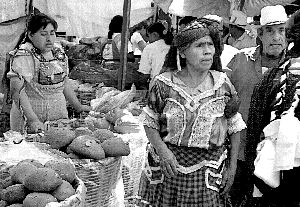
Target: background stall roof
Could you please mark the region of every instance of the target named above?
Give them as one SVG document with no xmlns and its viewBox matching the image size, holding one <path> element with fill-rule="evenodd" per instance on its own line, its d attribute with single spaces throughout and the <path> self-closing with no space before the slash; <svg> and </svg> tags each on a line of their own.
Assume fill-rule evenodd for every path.
<svg viewBox="0 0 300 207">
<path fill-rule="evenodd" d="M 264 6 L 271 5 L 275 5 L 280 4 L 288 7 L 289 11 L 293 12 L 298 8 L 294 6 L 288 6 L 292 4 L 298 6 L 300 1 L 290 0 L 200 0 L 202 1 L 196 0 L 154 0 L 155 3 L 166 12 L 174 14 L 178 16 L 192 16 L 199 17 L 203 16 L 207 14 L 215 14 L 221 16 L 225 18 L 229 18 L 232 10 L 236 9 L 237 10 L 242 10 L 247 16 L 251 17 L 260 15 L 260 11 Z"/>
</svg>

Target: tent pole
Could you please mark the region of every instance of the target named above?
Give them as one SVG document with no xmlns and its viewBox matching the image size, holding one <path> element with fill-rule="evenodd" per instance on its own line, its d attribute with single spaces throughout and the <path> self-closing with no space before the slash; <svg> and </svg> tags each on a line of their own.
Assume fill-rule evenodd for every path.
<svg viewBox="0 0 300 207">
<path fill-rule="evenodd" d="M 159 7 L 158 6 L 155 2 L 154 5 L 155 5 L 154 8 L 154 13 L 153 22 L 151 23 L 157 22 L 158 16 Z"/>
<path fill-rule="evenodd" d="M 120 56 L 121 66 L 118 70 L 118 89 L 122 91 L 124 90 L 125 86 L 126 79 L 127 61 L 128 46 L 129 28 L 130 16 L 131 4 L 131 0 L 124 0 L 123 9 L 123 22 L 122 26 L 121 43 Z"/>
</svg>

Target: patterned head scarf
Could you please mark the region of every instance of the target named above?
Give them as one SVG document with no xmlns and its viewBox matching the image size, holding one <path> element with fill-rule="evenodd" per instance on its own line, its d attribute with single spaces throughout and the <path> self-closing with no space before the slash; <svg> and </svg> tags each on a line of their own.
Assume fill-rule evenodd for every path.
<svg viewBox="0 0 300 207">
<path fill-rule="evenodd" d="M 175 36 L 173 42 L 174 46 L 175 46 L 181 51 L 185 50 L 191 43 L 205 36 L 210 35 L 214 43 L 215 49 L 220 44 L 220 40 L 219 42 L 215 37 L 219 37 L 219 33 L 218 29 L 215 25 L 205 22 L 201 19 L 198 19 L 190 23 L 176 35 Z"/>
<path fill-rule="evenodd" d="M 206 24 L 201 23 L 196 20 L 189 24 L 183 29 L 175 36 L 173 41 L 174 45 L 175 46 L 181 51 L 187 48 L 189 44 L 205 36 L 209 35 L 209 31 Z"/>
<path fill-rule="evenodd" d="M 195 20 L 190 23 L 184 28 L 174 36 L 173 41 L 164 63 L 163 70 L 161 70 L 161 73 L 168 71 L 181 70 L 181 66 L 185 67 L 186 63 L 186 59 L 181 57 L 179 54 L 189 47 L 193 42 L 205 36 L 210 36 L 213 42 L 215 49 L 215 53 L 213 58 L 213 62 L 211 70 L 222 71 L 222 67 L 220 57 L 222 50 L 222 43 L 219 28 L 218 22 L 207 19 L 200 18 Z"/>
</svg>

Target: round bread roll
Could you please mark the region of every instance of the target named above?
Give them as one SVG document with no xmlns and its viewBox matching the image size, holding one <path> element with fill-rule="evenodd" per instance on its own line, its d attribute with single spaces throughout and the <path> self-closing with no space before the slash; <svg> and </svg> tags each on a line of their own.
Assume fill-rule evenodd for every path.
<svg viewBox="0 0 300 207">
<path fill-rule="evenodd" d="M 94 131 L 92 135 L 94 137 L 101 143 L 104 142 L 104 141 L 115 137 L 114 133 L 112 131 L 105 129 L 98 129 Z"/>
<path fill-rule="evenodd" d="M 73 153 L 81 155 L 87 158 L 96 159 L 98 160 L 101 159 L 105 158 L 105 154 L 103 148 L 102 150 L 102 146 L 98 143 L 94 137 L 88 135 L 85 135 L 75 138 L 69 146 L 70 149 Z"/>
<path fill-rule="evenodd" d="M 102 143 L 101 144 L 107 158 L 108 157 L 114 157 L 123 156 L 127 156 L 131 153 L 130 152 L 129 144 L 125 143 L 121 138 L 117 137 L 113 138 L 106 140 Z"/>
<path fill-rule="evenodd" d="M 24 186 L 28 189 L 32 191 L 39 192 L 47 192 L 51 191 L 55 189 L 60 185 L 61 185 L 62 181 L 61 177 L 52 169 L 48 168 L 39 168 L 24 178 Z"/>
<path fill-rule="evenodd" d="M 57 202 L 57 199 L 53 196 L 51 194 L 38 192 L 34 192 L 27 195 L 23 202 L 23 207 L 45 207 L 48 203 L 53 202 Z"/>
<path fill-rule="evenodd" d="M 54 171 L 58 173 L 58 174 L 62 179 L 67 181 L 70 183 L 71 183 L 75 180 L 76 176 L 75 171 L 75 167 L 67 160 L 48 160 L 50 161 L 46 162 L 44 166 L 47 168 L 53 169 Z"/>
</svg>

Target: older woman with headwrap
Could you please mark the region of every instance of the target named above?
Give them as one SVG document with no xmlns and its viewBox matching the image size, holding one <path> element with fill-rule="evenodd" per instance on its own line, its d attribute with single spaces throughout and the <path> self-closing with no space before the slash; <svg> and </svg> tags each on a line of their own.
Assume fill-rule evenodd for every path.
<svg viewBox="0 0 300 207">
<path fill-rule="evenodd" d="M 226 194 L 234 179 L 239 143 L 239 131 L 246 127 L 241 115 L 237 112 L 239 104 L 236 92 L 225 73 L 221 72 L 220 56 L 221 46 L 219 31 L 215 26 L 196 20 L 189 24 L 176 35 L 165 62 L 165 72 L 155 77 L 149 93 L 148 105 L 144 109 L 144 123 L 146 134 L 150 142 L 148 157 L 140 189 L 140 194 L 144 203 L 153 206 L 187 206 L 191 207 L 196 206 L 219 207 L 223 205 L 221 193 Z"/>
</svg>

